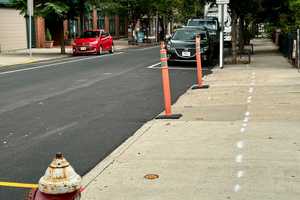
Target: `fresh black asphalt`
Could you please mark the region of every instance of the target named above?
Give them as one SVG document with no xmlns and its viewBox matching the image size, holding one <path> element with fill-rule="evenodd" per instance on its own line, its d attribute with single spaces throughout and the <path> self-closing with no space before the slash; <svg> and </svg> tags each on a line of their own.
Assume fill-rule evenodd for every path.
<svg viewBox="0 0 300 200">
<path fill-rule="evenodd" d="M 121 54 L 102 56 L 76 62 L 54 65 L 50 67 L 36 69 L 8 74 L 0 74 L 0 172 L 0 181 L 32 183 L 37 183 L 54 156 L 56 152 L 62 152 L 79 174 L 84 175 L 128 138 L 146 122 L 152 119 L 163 111 L 163 101 L 160 70 L 145 68 L 159 61 L 159 48 L 154 48 L 128 51 Z M 192 70 L 170 70 L 173 102 L 189 88 L 196 81 L 196 72 Z M 0 187 L 0 200 L 22 200 L 27 190 Z M 37 64 L 32 64 L 25 67 L 39 66 Z M 76 57 L 77 60 L 85 57 Z"/>
</svg>

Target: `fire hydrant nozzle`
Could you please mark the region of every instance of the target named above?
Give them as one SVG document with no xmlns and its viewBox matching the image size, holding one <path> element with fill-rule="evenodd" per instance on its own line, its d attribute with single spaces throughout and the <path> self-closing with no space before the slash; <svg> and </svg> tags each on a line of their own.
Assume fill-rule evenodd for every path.
<svg viewBox="0 0 300 200">
<path fill-rule="evenodd" d="M 63 158 L 63 154 L 61 152 L 57 152 L 59 153 L 56 153 L 56 159 L 62 159 Z"/>
</svg>

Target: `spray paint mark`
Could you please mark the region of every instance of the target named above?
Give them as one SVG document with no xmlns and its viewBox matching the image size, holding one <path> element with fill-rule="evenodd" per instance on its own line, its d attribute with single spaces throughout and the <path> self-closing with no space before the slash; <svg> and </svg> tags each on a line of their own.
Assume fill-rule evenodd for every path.
<svg viewBox="0 0 300 200">
<path fill-rule="evenodd" d="M 234 187 L 234 192 L 239 192 L 241 190 L 241 186 L 238 184 L 237 183 Z"/>
<path fill-rule="evenodd" d="M 243 161 L 243 156 L 244 155 L 240 154 L 236 156 L 235 161 L 238 163 L 242 163 Z"/>
<path fill-rule="evenodd" d="M 244 148 L 244 141 L 240 141 L 238 142 L 237 142 L 236 146 L 237 144 L 237 148 L 241 149 Z"/>
<path fill-rule="evenodd" d="M 244 171 L 241 170 L 237 172 L 237 178 L 242 178 L 244 175 Z"/>
</svg>

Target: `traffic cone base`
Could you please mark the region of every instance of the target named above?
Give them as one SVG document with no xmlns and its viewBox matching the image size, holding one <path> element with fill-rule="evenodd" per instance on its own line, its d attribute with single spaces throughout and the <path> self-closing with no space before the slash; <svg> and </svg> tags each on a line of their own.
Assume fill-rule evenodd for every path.
<svg viewBox="0 0 300 200">
<path fill-rule="evenodd" d="M 191 88 L 192 90 L 201 89 L 207 89 L 211 86 L 207 85 L 202 85 L 200 86 L 197 84 L 193 85 Z"/>
<path fill-rule="evenodd" d="M 182 116 L 182 114 L 172 114 L 170 115 L 160 115 L 155 118 L 156 119 L 180 119 Z"/>
</svg>

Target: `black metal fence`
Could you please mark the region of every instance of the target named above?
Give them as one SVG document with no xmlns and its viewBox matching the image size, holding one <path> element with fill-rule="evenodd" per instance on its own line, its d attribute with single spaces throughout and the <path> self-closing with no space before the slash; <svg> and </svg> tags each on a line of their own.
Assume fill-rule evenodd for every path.
<svg viewBox="0 0 300 200">
<path fill-rule="evenodd" d="M 295 66 L 297 66 L 297 32 L 295 31 L 293 32 L 286 32 L 288 33 L 282 32 L 275 32 L 272 34 L 272 38 L 273 42 L 277 44 L 279 48 L 279 50 L 290 62 L 292 64 Z"/>
</svg>

